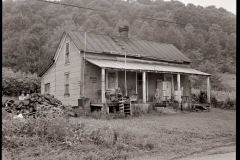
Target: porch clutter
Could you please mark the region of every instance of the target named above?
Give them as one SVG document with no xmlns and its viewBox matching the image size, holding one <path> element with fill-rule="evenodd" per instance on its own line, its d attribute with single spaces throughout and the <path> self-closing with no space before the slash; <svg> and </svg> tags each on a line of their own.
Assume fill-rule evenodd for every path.
<svg viewBox="0 0 240 160">
<path fill-rule="evenodd" d="M 162 94 L 161 94 L 159 89 L 157 87 L 156 92 L 154 96 L 154 100 L 153 101 L 157 103 L 161 103 L 162 101 Z"/>
</svg>

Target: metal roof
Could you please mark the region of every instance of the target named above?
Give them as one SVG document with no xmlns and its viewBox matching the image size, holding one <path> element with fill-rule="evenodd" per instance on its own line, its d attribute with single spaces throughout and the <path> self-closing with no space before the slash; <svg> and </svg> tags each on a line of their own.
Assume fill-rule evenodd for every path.
<svg viewBox="0 0 240 160">
<path fill-rule="evenodd" d="M 174 46 L 171 44 L 162 43 L 153 41 L 140 40 L 134 39 L 124 39 L 120 37 L 114 37 L 109 35 L 101 34 L 97 34 L 89 32 L 87 34 L 87 38 L 86 51 L 89 52 L 101 53 L 106 52 L 120 54 L 124 54 L 125 52 L 125 48 L 127 51 L 127 55 L 133 55 L 137 56 L 137 55 L 146 57 L 151 58 L 155 58 L 160 60 L 171 61 L 177 61 L 190 62 L 190 59 L 180 51 Z M 85 36 L 85 32 L 73 31 L 66 31 L 67 33 L 73 41 L 76 46 L 79 50 L 84 50 Z"/>
<path fill-rule="evenodd" d="M 140 70 L 145 71 L 154 72 L 179 73 L 186 74 L 199 75 L 210 76 L 210 74 L 199 71 L 195 69 L 184 67 L 169 66 L 160 64 L 149 63 L 131 62 L 127 62 L 126 65 L 126 69 L 129 70 Z M 105 60 L 99 59 L 85 59 L 89 62 L 102 68 L 122 69 L 125 69 L 125 62 L 123 61 Z"/>
<path fill-rule="evenodd" d="M 89 32 L 88 31 L 86 40 L 87 42 L 86 47 L 86 51 L 94 52 L 98 53 L 107 52 L 115 52 L 119 53 L 123 52 L 121 48 L 115 43 L 109 35 L 97 34 Z M 79 50 L 84 50 L 85 36 L 85 32 L 71 31 L 67 31 L 68 34 L 73 41 L 76 46 Z"/>
</svg>

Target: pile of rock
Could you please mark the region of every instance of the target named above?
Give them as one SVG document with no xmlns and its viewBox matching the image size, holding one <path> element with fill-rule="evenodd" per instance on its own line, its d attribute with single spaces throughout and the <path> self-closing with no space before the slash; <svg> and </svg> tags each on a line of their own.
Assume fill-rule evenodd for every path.
<svg viewBox="0 0 240 160">
<path fill-rule="evenodd" d="M 19 102 L 14 102 L 14 100 L 8 100 L 4 103 L 3 103 L 2 107 L 4 107 L 7 112 L 12 113 L 16 115 L 21 114 L 25 117 L 34 116 L 32 117 L 41 116 L 46 116 L 47 114 L 51 114 L 51 113 L 63 115 L 65 111 L 65 107 L 62 104 L 58 99 L 54 98 L 54 96 L 49 94 L 45 94 L 43 95 L 39 93 L 33 93 L 31 94 L 23 100 Z"/>
</svg>

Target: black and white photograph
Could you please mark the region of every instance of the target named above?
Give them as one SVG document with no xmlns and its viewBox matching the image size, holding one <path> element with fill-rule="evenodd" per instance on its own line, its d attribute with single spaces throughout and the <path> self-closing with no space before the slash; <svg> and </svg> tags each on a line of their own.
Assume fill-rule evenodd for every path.
<svg viewBox="0 0 240 160">
<path fill-rule="evenodd" d="M 236 0 L 85 0 L 2 0 L 2 160 L 9 160 L 236 160 L 236 14 Z"/>
</svg>

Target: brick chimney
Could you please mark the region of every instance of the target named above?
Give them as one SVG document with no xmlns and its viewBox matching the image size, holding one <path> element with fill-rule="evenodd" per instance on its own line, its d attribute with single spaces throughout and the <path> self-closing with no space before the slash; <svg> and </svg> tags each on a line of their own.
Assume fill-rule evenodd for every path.
<svg viewBox="0 0 240 160">
<path fill-rule="evenodd" d="M 119 26 L 119 31 L 120 37 L 123 37 L 121 38 L 127 39 L 128 38 L 129 30 L 129 26 L 121 26 L 120 28 Z"/>
</svg>

